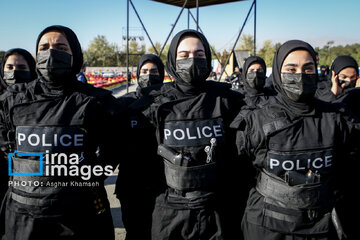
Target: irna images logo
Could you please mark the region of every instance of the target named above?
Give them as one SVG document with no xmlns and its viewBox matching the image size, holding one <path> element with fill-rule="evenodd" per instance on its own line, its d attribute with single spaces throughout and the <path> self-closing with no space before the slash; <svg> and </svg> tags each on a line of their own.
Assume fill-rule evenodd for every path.
<svg viewBox="0 0 360 240">
<path fill-rule="evenodd" d="M 87 165 L 83 152 L 67 154 L 63 153 L 50 153 L 47 149 L 45 153 L 26 153 L 15 151 L 13 153 L 9 153 L 8 158 L 9 176 L 49 176 L 56 177 L 61 176 L 80 177 L 84 180 L 89 180 L 93 176 L 111 176 L 114 168 L 110 165 Z"/>
</svg>

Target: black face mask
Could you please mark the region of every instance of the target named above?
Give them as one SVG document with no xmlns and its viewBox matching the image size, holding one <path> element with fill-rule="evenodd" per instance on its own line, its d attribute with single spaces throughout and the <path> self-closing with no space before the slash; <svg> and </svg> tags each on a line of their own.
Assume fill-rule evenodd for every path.
<svg viewBox="0 0 360 240">
<path fill-rule="evenodd" d="M 208 72 L 209 70 L 207 66 L 207 60 L 203 58 L 188 58 L 186 59 L 182 59 L 176 60 L 176 71 L 182 80 L 190 85 L 197 86 L 202 85 L 205 81 L 208 76 Z"/>
<path fill-rule="evenodd" d="M 37 65 L 36 63 L 37 68 L 46 81 L 53 82 L 64 81 L 71 76 L 72 71 L 71 64 L 71 55 L 63 51 L 56 50 L 50 49 L 46 51 L 42 51 L 38 52 L 37 57 Z"/>
<path fill-rule="evenodd" d="M 283 77 L 282 82 L 282 87 L 284 90 L 287 96 L 292 100 L 296 102 L 303 102 L 309 99 L 314 97 L 317 87 L 317 81 L 316 74 L 294 73 L 282 73 Z"/>
<path fill-rule="evenodd" d="M 18 70 L 13 70 L 9 71 L 4 71 L 4 79 L 7 84 L 10 85 L 17 83 L 21 83 L 28 82 L 31 80 L 31 75 L 30 71 Z"/>
<path fill-rule="evenodd" d="M 248 73 L 247 74 L 247 81 L 250 87 L 255 89 L 260 90 L 264 88 L 266 78 L 264 72 L 250 72 Z"/>
<path fill-rule="evenodd" d="M 143 75 L 139 76 L 138 83 L 140 88 L 142 88 L 158 84 L 161 84 L 162 82 L 159 75 L 149 74 L 147 75 Z"/>
<path fill-rule="evenodd" d="M 343 88 L 344 89 L 354 88 L 356 85 L 356 80 L 349 81 L 343 80 L 338 79 L 338 85 L 341 86 L 343 84 L 345 84 Z"/>
</svg>

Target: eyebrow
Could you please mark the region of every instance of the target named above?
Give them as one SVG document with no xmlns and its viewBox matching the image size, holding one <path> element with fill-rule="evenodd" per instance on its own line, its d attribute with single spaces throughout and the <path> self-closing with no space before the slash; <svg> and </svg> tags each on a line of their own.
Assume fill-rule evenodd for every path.
<svg viewBox="0 0 360 240">
<path fill-rule="evenodd" d="M 69 46 L 65 43 L 60 42 L 58 43 L 53 43 L 53 45 L 60 46 Z M 40 43 L 40 46 L 44 46 L 49 45 L 49 43 Z"/>
<path fill-rule="evenodd" d="M 202 49 L 197 49 L 199 50 L 195 50 L 194 53 L 201 52 L 206 52 Z M 185 53 L 190 52 L 192 52 L 187 50 L 186 50 L 182 50 L 177 52 L 178 53 L 187 52 Z"/>
<path fill-rule="evenodd" d="M 289 63 L 284 66 L 284 67 L 293 66 L 294 67 L 298 67 L 298 64 L 293 63 Z M 314 65 L 314 63 L 312 62 L 308 62 L 304 64 L 303 63 L 303 67 Z"/>
<path fill-rule="evenodd" d="M 316 64 L 313 62 L 308 62 L 304 64 L 303 67 L 312 66 Z"/>
</svg>

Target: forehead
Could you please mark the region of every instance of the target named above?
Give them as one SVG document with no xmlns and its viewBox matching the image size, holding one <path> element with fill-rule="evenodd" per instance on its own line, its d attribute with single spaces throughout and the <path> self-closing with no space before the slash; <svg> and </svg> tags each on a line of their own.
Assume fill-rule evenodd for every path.
<svg viewBox="0 0 360 240">
<path fill-rule="evenodd" d="M 339 72 L 339 76 L 340 74 L 343 75 L 350 76 L 357 75 L 358 73 L 355 68 L 352 67 L 348 67 L 343 69 Z"/>
<path fill-rule="evenodd" d="M 251 69 L 262 68 L 261 64 L 257 62 L 255 62 L 251 64 L 250 65 L 248 69 Z"/>
<path fill-rule="evenodd" d="M 287 56 L 284 60 L 283 65 L 290 64 L 300 64 L 298 65 L 308 62 L 314 62 L 314 61 L 311 55 L 308 51 L 304 50 L 295 50 L 287 55 Z"/>
<path fill-rule="evenodd" d="M 18 54 L 13 54 L 9 56 L 8 56 L 6 60 L 5 64 L 22 64 L 27 63 L 25 59 L 22 55 Z"/>
<path fill-rule="evenodd" d="M 154 62 L 148 61 L 146 62 L 141 66 L 141 70 L 144 69 L 156 69 L 154 68 L 158 69 L 157 68 L 156 64 L 152 63 Z"/>
<path fill-rule="evenodd" d="M 54 42 L 55 43 L 64 43 L 68 44 L 68 41 L 64 34 L 60 32 L 54 31 L 50 31 L 46 33 L 40 38 L 39 44 L 44 43 Z"/>
<path fill-rule="evenodd" d="M 184 51 L 189 51 L 204 50 L 204 47 L 200 39 L 196 37 L 192 36 L 186 36 L 182 38 L 181 39 L 179 43 L 177 48 L 177 52 Z"/>
</svg>

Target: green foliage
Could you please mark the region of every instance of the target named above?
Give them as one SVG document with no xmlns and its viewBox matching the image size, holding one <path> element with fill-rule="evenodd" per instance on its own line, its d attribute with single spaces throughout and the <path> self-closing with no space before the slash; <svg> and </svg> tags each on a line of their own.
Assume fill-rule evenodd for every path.
<svg viewBox="0 0 360 240">
<path fill-rule="evenodd" d="M 88 66 L 100 66 L 105 67 L 105 66 L 109 67 L 118 66 L 126 66 L 126 50 L 120 51 L 118 45 L 108 42 L 105 36 L 99 35 L 93 39 L 90 44 L 87 50 L 83 51 L 84 55 L 84 59 Z M 140 45 L 135 41 L 133 40 L 129 42 L 129 66 L 137 66 L 138 61 L 141 56 L 145 54 L 145 45 Z"/>
<path fill-rule="evenodd" d="M 159 52 L 160 54 L 160 52 L 162 45 L 160 42 L 155 42 L 154 44 L 155 48 L 156 48 L 158 53 L 155 52 L 155 51 L 152 45 L 150 45 L 148 49 L 148 53 L 149 53 L 153 54 L 158 55 Z M 163 62 L 165 64 L 167 56 L 168 51 L 170 46 L 168 43 L 164 48 L 160 58 Z"/>
<path fill-rule="evenodd" d="M 105 36 L 99 35 L 92 40 L 88 48 L 84 52 L 84 58 L 88 66 L 126 66 L 126 49 L 120 51 L 119 48 L 116 44 L 108 42 Z M 333 46 L 335 41 L 330 41 L 321 48 L 315 48 L 319 55 L 319 65 L 327 65 L 331 66 L 332 61 L 338 56 L 343 55 L 349 55 L 355 58 L 360 64 L 360 43 L 342 46 L 343 45 Z M 138 61 L 146 52 L 156 54 L 155 50 L 150 46 L 146 49 L 145 45 L 140 45 L 134 40 L 129 41 L 129 66 L 137 66 Z M 281 45 L 280 43 L 273 44 L 272 40 L 267 40 L 263 42 L 263 47 L 257 51 L 257 55 L 264 59 L 268 67 L 272 66 L 274 54 Z M 249 50 L 251 55 L 253 55 L 254 48 L 253 43 L 254 38 L 251 34 L 247 35 L 245 34 L 241 37 L 239 45 L 235 49 L 242 50 Z M 229 52 L 225 50 L 221 53 L 215 53 L 223 65 L 229 55 Z M 169 44 L 167 44 L 162 53 L 161 58 L 165 65 L 167 55 L 169 48 Z M 162 44 L 156 41 L 154 44 L 159 53 L 162 45 Z M 0 51 L 0 59 L 4 55 L 4 51 Z M 216 49 L 213 45 L 212 49 Z"/>
<path fill-rule="evenodd" d="M 5 54 L 5 51 L 0 51 L 0 61 L 2 59 Z"/>
<path fill-rule="evenodd" d="M 247 50 L 249 51 L 251 56 L 253 55 L 254 51 L 254 37 L 250 34 L 247 35 L 245 34 L 243 35 L 242 35 L 240 39 L 240 43 L 238 45 L 235 49 L 236 50 Z"/>
<path fill-rule="evenodd" d="M 346 45 L 344 46 L 340 45 L 331 47 L 331 46 L 333 42 L 329 41 L 328 43 L 321 48 L 315 48 L 315 51 L 317 51 L 319 55 L 319 65 L 327 65 L 331 66 L 331 65 L 333 61 L 337 56 L 344 55 L 349 55 L 355 58 L 355 59 L 359 64 L 360 60 L 360 44 L 358 43 L 350 45 Z"/>
</svg>

